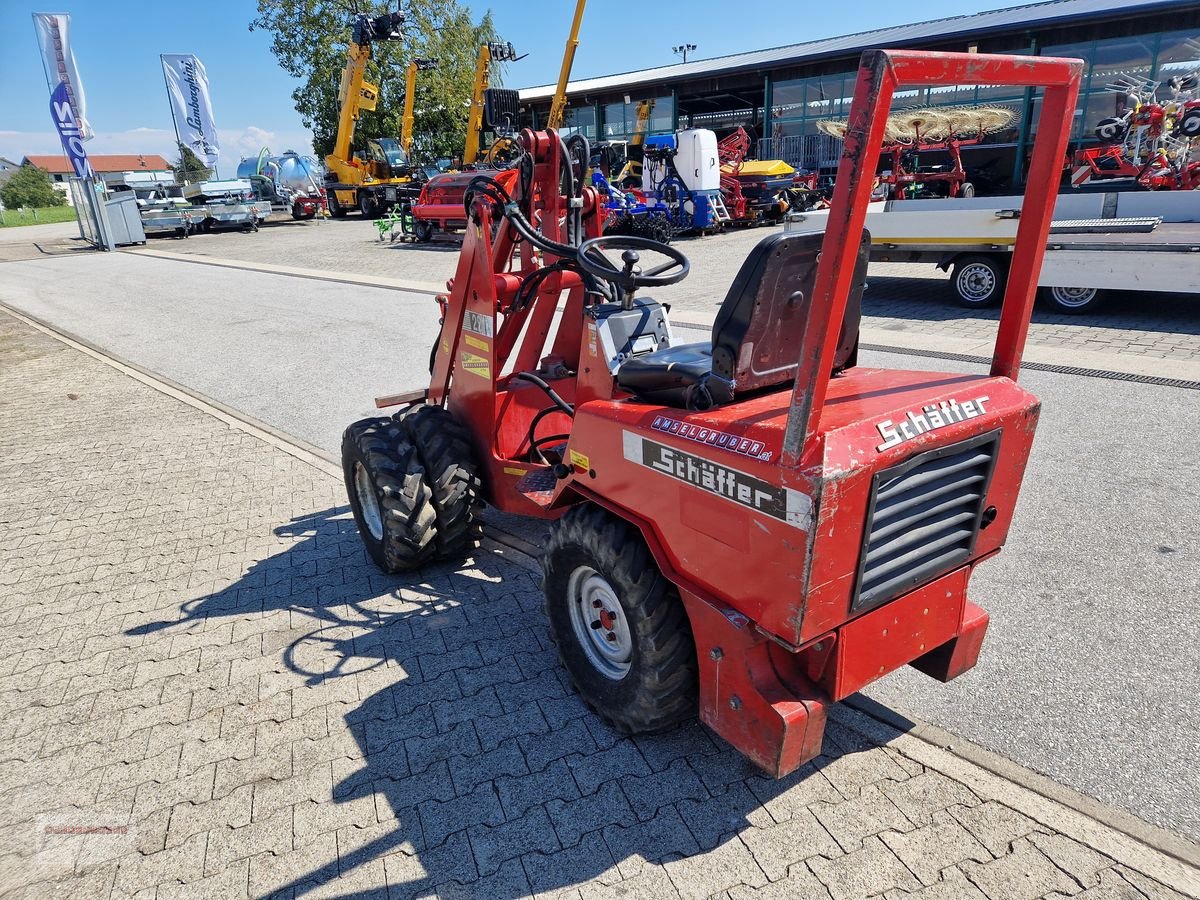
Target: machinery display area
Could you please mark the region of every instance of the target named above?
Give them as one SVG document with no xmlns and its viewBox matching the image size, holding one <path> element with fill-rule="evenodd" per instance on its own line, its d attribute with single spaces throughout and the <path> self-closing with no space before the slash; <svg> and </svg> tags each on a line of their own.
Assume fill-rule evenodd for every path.
<svg viewBox="0 0 1200 900">
<path fill-rule="evenodd" d="M 32 145 L 0 156 L 0 501 L 5 721 L 0 896 L 20 896 L 813 898 L 1200 898 L 1200 827 L 1194 741 L 1200 730 L 1200 546 L 1200 0 L 1055 0 L 888 27 L 896 9 L 718 10 L 595 4 L 584 35 L 586 0 L 549 6 L 409 0 L 260 0 L 236 11 L 158 10 L 154 37 L 163 79 L 144 78 L 145 47 L 121 57 L 96 14 L 33 13 L 61 157 L 42 155 L 47 96 L 19 82 L 8 140 Z M 165 86 L 174 134 L 142 118 Z M 90 113 L 68 38 L 74 32 L 93 102 Z M 92 153 L 138 140 L 143 153 Z"/>
<path fill-rule="evenodd" d="M 478 535 L 482 502 L 505 512 L 555 520 L 543 557 L 546 611 L 563 664 L 587 704 L 622 733 L 653 732 L 695 715 L 770 774 L 783 776 L 819 754 L 828 707 L 905 664 L 947 681 L 975 665 L 989 617 L 967 598 L 973 568 L 999 551 L 1006 540 L 1038 416 L 1039 401 L 1016 383 L 1082 66 L 1070 59 L 870 50 L 862 56 L 836 187 L 823 229 L 769 236 L 749 255 L 717 314 L 710 343 L 677 344 L 665 307 L 643 292 L 682 281 L 690 267 L 681 250 L 646 238 L 601 235 L 607 213 L 581 162 L 552 131 L 521 131 L 520 161 L 510 182 L 480 172 L 466 185 L 467 228 L 433 352 L 429 387 L 376 401 L 401 412 L 351 424 L 343 438 L 343 471 L 353 514 L 368 553 L 385 572 L 404 571 L 469 552 Z M 1020 213 L 989 375 L 965 375 L 863 368 L 856 366 L 861 298 L 872 237 L 865 226 L 892 95 L 899 86 L 1006 84 L 1045 90 L 1026 201 Z"/>
</svg>

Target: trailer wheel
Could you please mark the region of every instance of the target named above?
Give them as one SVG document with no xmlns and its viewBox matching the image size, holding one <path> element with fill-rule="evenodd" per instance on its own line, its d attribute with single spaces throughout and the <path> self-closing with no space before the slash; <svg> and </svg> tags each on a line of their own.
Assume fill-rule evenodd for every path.
<svg viewBox="0 0 1200 900">
<path fill-rule="evenodd" d="M 437 555 L 442 558 L 460 558 L 477 545 L 482 530 L 478 515 L 482 505 L 480 471 L 468 430 L 441 406 L 422 404 L 407 408 L 393 418 L 400 424 L 414 447 L 424 471 L 437 521 Z"/>
<path fill-rule="evenodd" d="M 952 283 L 959 301 L 964 306 L 971 308 L 984 308 L 992 305 L 1002 298 L 1007 276 L 1008 265 L 1006 260 L 990 256 L 968 256 L 957 261 L 953 269 Z"/>
<path fill-rule="evenodd" d="M 416 220 L 413 226 L 413 233 L 415 238 L 418 242 L 425 243 L 432 242 L 434 235 L 434 227 L 431 222 L 424 220 Z"/>
<path fill-rule="evenodd" d="M 636 528 L 588 502 L 572 508 L 553 526 L 543 558 L 545 607 L 562 662 L 585 703 L 612 727 L 626 734 L 662 731 L 696 714 L 698 702 L 698 679 L 694 642 L 684 607 L 673 585 L 662 576 Z"/>
<path fill-rule="evenodd" d="M 1104 297 L 1101 291 L 1096 288 L 1060 287 L 1051 287 L 1042 289 L 1042 296 L 1058 312 L 1075 315 L 1092 312 L 1102 305 Z"/>
<path fill-rule="evenodd" d="M 369 219 L 376 219 L 380 214 L 379 202 L 367 191 L 359 191 L 358 200 L 359 209 L 363 217 Z"/>
<path fill-rule="evenodd" d="M 389 418 L 370 418 L 351 424 L 343 434 L 342 461 L 345 483 L 353 515 L 368 554 L 383 571 L 391 573 L 416 569 L 431 559 L 436 551 L 436 514 L 416 449 L 401 426 Z"/>
<path fill-rule="evenodd" d="M 958 196 L 959 198 L 966 199 L 974 198 L 976 195 L 976 189 L 972 182 L 963 182 L 959 187 Z"/>
</svg>

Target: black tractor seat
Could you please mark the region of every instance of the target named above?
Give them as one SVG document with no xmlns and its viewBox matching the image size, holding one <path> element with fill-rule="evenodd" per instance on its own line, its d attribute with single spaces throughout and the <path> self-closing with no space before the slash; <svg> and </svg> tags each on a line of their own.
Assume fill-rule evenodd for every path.
<svg viewBox="0 0 1200 900">
<path fill-rule="evenodd" d="M 747 256 L 715 319 L 711 341 L 673 346 L 625 360 L 616 373 L 617 384 L 643 401 L 681 408 L 706 409 L 764 389 L 793 382 L 801 348 L 810 327 L 824 330 L 824 323 L 810 322 L 808 314 L 824 232 L 798 234 L 777 233 L 764 238 Z M 855 364 L 862 302 L 871 237 L 864 231 L 833 366 L 835 373 Z"/>
</svg>

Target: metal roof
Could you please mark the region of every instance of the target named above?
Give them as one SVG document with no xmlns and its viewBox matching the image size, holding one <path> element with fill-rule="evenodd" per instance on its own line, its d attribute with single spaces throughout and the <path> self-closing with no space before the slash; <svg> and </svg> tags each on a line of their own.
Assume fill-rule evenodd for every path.
<svg viewBox="0 0 1200 900">
<path fill-rule="evenodd" d="M 959 35 L 978 35 L 1063 24 L 1079 19 L 1124 18 L 1189 7 L 1200 12 L 1200 3 L 1195 0 L 1049 0 L 1046 2 L 869 31 L 779 47 L 569 82 L 568 95 L 593 94 L 641 85 L 759 70 L 854 54 L 866 48 L 909 46 L 944 40 Z M 553 96 L 555 84 L 520 89 L 520 98 L 524 101 L 549 99 Z"/>
</svg>

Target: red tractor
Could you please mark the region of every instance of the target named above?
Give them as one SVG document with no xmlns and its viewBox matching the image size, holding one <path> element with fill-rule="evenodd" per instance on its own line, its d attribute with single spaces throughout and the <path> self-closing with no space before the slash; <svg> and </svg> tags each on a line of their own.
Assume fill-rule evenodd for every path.
<svg viewBox="0 0 1200 900">
<path fill-rule="evenodd" d="M 967 598 L 973 568 L 999 551 L 1009 531 L 1038 416 L 1039 402 L 1016 382 L 1082 65 L 1076 60 L 871 50 L 863 58 L 826 232 L 770 235 L 749 254 L 717 314 L 710 342 L 676 344 L 665 306 L 643 293 L 686 277 L 690 263 L 678 249 L 642 237 L 600 236 L 604 208 L 554 131 L 520 133 L 523 158 L 510 188 L 483 174 L 467 188 L 465 238 L 434 352 L 429 388 L 378 400 L 380 406 L 406 405 L 396 416 L 355 422 L 343 436 L 344 471 L 353 513 L 369 554 L 388 573 L 467 554 L 479 533 L 479 505 L 554 521 L 542 555 L 546 611 L 563 663 L 585 701 L 620 732 L 658 731 L 695 715 L 768 772 L 782 776 L 819 754 L 827 707 L 907 663 L 943 681 L 958 676 L 977 661 L 989 616 Z M 1044 104 L 990 375 L 868 369 L 856 365 L 861 301 L 869 243 L 864 224 L 891 98 L 896 87 L 943 84 L 1045 87 Z"/>
</svg>

